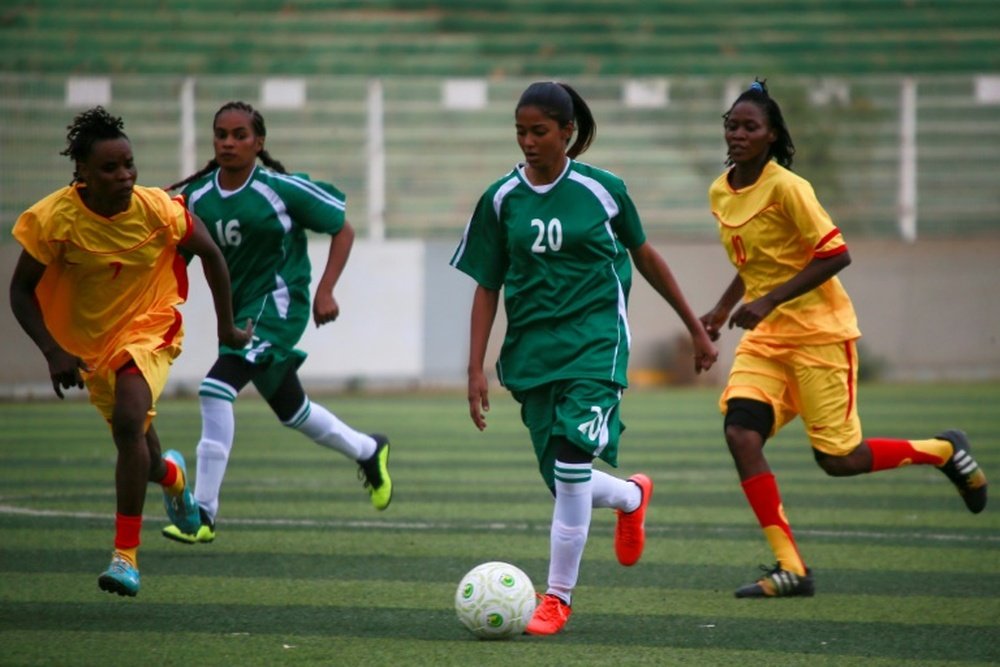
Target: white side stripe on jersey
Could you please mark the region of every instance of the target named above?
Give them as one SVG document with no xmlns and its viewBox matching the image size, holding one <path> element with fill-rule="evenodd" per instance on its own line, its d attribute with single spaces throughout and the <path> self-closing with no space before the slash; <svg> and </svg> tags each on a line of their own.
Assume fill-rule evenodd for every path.
<svg viewBox="0 0 1000 667">
<path fill-rule="evenodd" d="M 568 177 L 569 179 L 579 183 L 591 191 L 601 204 L 605 210 L 609 219 L 613 219 L 619 214 L 620 210 L 612 195 L 608 191 L 601 183 L 594 179 L 583 175 L 573 170 Z"/>
<path fill-rule="evenodd" d="M 251 185 L 252 189 L 259 193 L 268 201 L 281 223 L 283 228 L 286 233 L 290 232 L 293 224 L 292 220 L 288 214 L 286 205 L 276 192 L 266 184 L 260 181 L 254 180 Z"/>
<path fill-rule="evenodd" d="M 193 210 L 197 202 L 201 197 L 212 189 L 214 185 L 214 178 L 200 188 L 192 192 L 187 202 L 187 207 L 189 210 Z"/>
<path fill-rule="evenodd" d="M 275 273 L 276 289 L 271 292 L 271 296 L 274 301 L 278 314 L 281 319 L 287 319 L 288 312 L 291 301 L 290 293 L 287 285 L 280 275 Z"/>
<path fill-rule="evenodd" d="M 450 263 L 451 266 L 457 268 L 466 248 L 468 240 L 468 236 L 472 222 L 472 218 L 471 216 L 465 227 L 458 247 Z"/>
<path fill-rule="evenodd" d="M 328 204 L 344 212 L 346 205 L 345 200 L 336 197 L 309 180 L 296 176 L 274 172 L 270 175 L 277 179 L 287 183 L 307 192 Z"/>
<path fill-rule="evenodd" d="M 495 194 L 493 200 L 493 205 L 495 214 L 498 220 L 500 219 L 500 211 L 503 200 L 521 181 L 516 176 L 512 176 L 511 178 L 501 185 Z"/>
</svg>

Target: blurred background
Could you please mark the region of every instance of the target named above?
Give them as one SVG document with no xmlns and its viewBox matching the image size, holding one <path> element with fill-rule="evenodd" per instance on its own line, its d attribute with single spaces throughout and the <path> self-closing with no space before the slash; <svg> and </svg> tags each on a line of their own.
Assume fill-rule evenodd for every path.
<svg viewBox="0 0 1000 667">
<path fill-rule="evenodd" d="M 734 274 L 719 244 L 705 195 L 724 165 L 721 115 L 755 76 L 765 80 L 783 109 L 797 148 L 793 169 L 809 180 L 847 239 L 855 263 L 841 275 L 860 314 L 864 379 L 936 381 L 1000 378 L 1000 177 L 1000 4 L 993 0 L 679 1 L 621 0 L 460 2 L 288 0 L 218 0 L 214 2 L 12 0 L 0 10 L 0 267 L 7 282 L 20 249 L 9 232 L 20 211 L 70 180 L 73 167 L 64 155 L 65 129 L 77 112 L 99 103 L 123 118 L 137 158 L 140 184 L 167 186 L 210 160 L 212 116 L 227 100 L 242 99 L 261 109 L 268 126 L 267 149 L 288 168 L 335 184 L 348 195 L 348 218 L 359 233 L 353 255 L 336 293 L 344 314 L 335 325 L 307 332 L 301 346 L 311 354 L 301 377 L 314 388 L 463 386 L 472 282 L 447 264 L 481 191 L 519 160 L 513 129 L 513 108 L 524 86 L 537 79 L 564 79 L 588 100 L 599 124 L 597 140 L 583 158 L 625 178 L 651 239 L 668 260 L 696 312 L 710 308 Z M 639 277 L 632 297 L 633 384 L 722 382 L 737 334 L 724 336 L 719 368 L 697 380 L 688 367 L 688 342 L 677 318 Z M 184 312 L 188 336 L 170 382 L 178 393 L 193 391 L 215 357 L 213 312 L 197 266 L 191 266 L 192 294 Z M 44 361 L 14 321 L 2 290 L 0 396 L 49 395 Z M 314 274 L 325 260 L 327 240 L 313 242 Z M 501 339 L 502 320 L 493 331 L 491 362 Z"/>
</svg>

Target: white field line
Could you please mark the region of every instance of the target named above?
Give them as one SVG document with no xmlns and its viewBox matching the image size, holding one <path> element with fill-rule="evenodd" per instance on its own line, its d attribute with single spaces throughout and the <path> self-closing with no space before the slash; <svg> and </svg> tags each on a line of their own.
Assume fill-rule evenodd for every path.
<svg viewBox="0 0 1000 667">
<path fill-rule="evenodd" d="M 488 522 L 476 525 L 428 521 L 401 521 L 338 519 L 298 519 L 270 518 L 264 519 L 226 518 L 225 523 L 229 525 L 269 527 L 291 527 L 337 529 L 363 529 L 376 528 L 386 530 L 413 531 L 460 530 L 532 532 L 549 532 L 549 526 L 542 522 L 533 523 L 521 522 Z M 795 529 L 796 534 L 832 538 L 859 538 L 873 540 L 897 540 L 902 538 L 947 543 L 1000 543 L 1000 534 L 973 535 L 957 533 L 910 532 L 903 533 L 859 530 Z M 27 516 L 38 518 L 66 518 L 86 520 L 113 521 L 113 515 L 93 512 L 78 512 L 59 510 L 36 509 L 8 504 L 0 504 L 0 515 Z M 719 534 L 743 534 L 754 529 L 750 525 L 746 528 L 724 527 L 679 526 L 646 525 L 647 533 L 664 534 L 683 532 L 687 529 Z M 144 515 L 144 521 L 166 523 L 166 517 Z"/>
</svg>

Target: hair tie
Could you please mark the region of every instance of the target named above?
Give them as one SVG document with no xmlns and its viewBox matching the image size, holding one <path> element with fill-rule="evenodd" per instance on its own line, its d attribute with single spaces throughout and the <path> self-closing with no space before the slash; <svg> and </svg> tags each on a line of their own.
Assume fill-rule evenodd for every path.
<svg viewBox="0 0 1000 667">
<path fill-rule="evenodd" d="M 759 81 L 755 81 L 749 86 L 749 90 L 758 91 L 756 92 L 764 93 L 766 92 L 763 86 Z"/>
</svg>

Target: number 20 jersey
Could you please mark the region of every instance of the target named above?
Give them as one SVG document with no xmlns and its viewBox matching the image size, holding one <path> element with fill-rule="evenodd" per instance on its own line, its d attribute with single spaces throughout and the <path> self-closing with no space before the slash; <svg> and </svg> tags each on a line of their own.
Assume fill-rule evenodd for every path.
<svg viewBox="0 0 1000 667">
<path fill-rule="evenodd" d="M 480 199 L 450 263 L 489 290 L 503 290 L 508 327 L 497 365 L 500 380 L 510 391 L 521 391 L 560 379 L 597 379 L 625 386 L 630 340 L 627 318 L 627 301 L 631 283 L 631 264 L 626 250 L 646 242 L 640 219 L 621 179 L 611 173 L 570 159 L 563 173 L 551 184 L 535 187 L 527 181 L 522 164 L 489 187 Z"/>
</svg>

